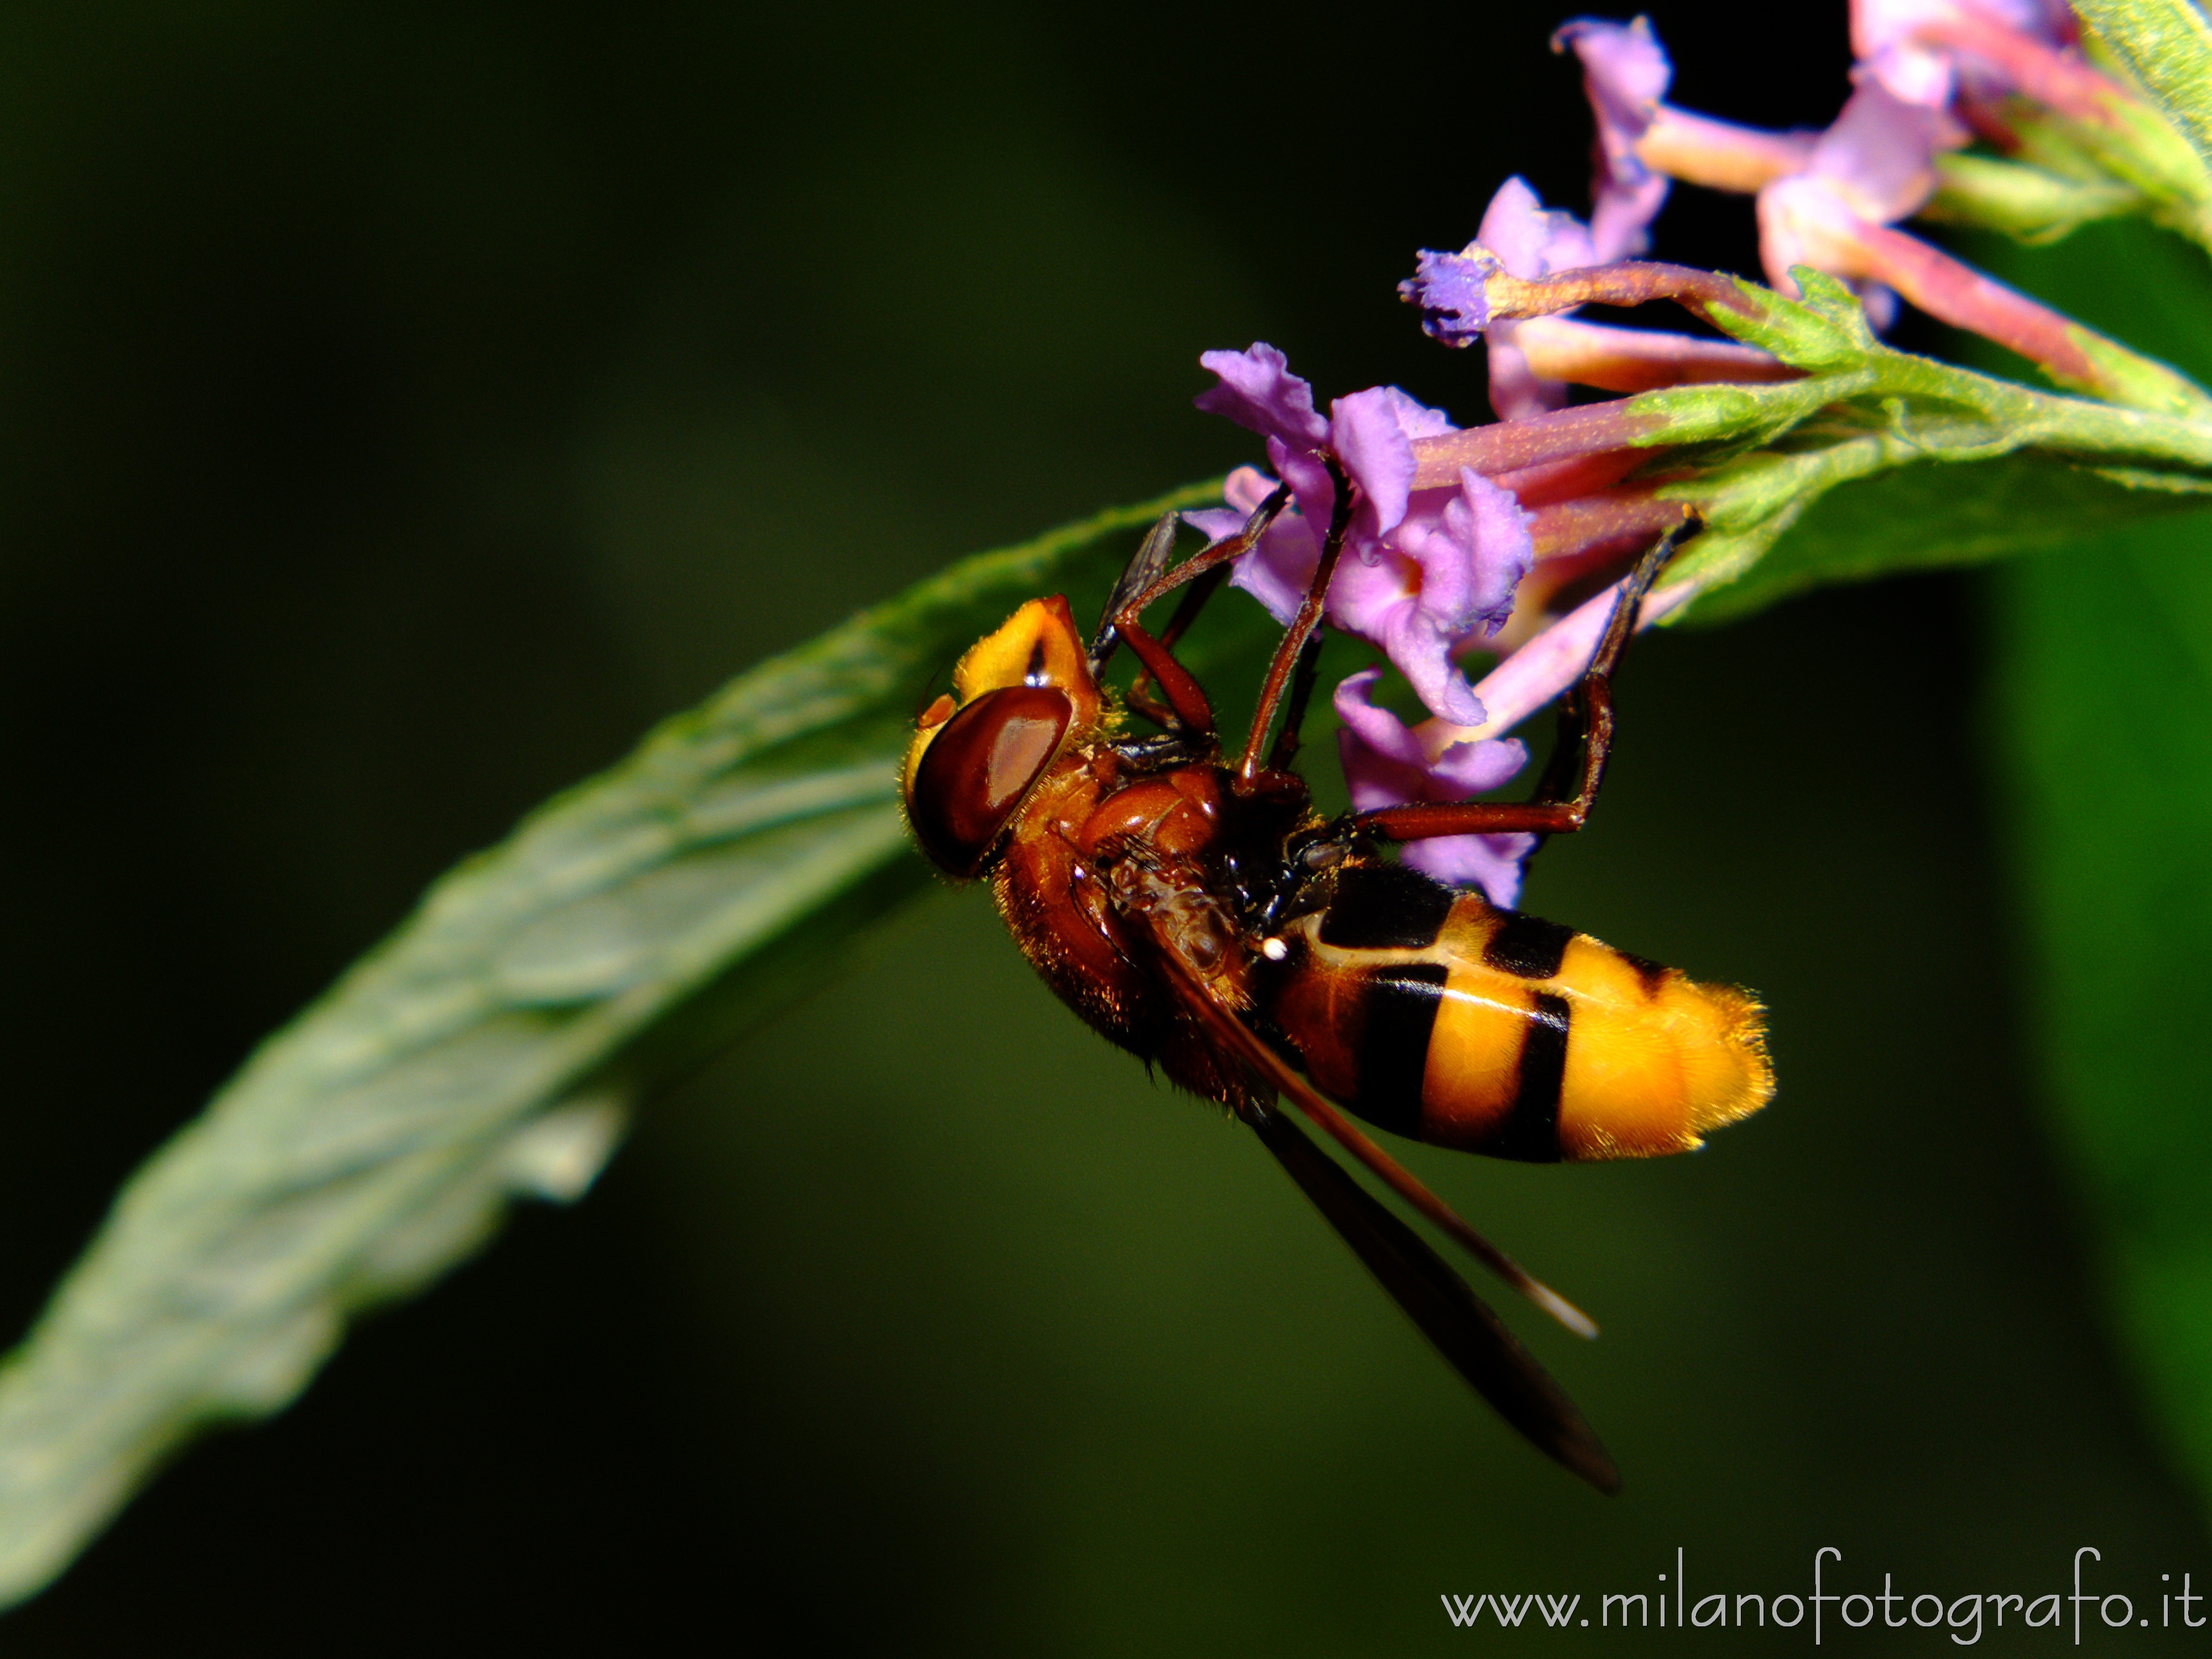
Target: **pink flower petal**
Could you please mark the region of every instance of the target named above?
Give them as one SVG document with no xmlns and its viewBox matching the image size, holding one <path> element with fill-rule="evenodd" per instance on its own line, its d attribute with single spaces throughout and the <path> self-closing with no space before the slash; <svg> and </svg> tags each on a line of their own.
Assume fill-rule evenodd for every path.
<svg viewBox="0 0 2212 1659">
<path fill-rule="evenodd" d="M 1597 173 L 1590 228 L 1596 263 L 1607 263 L 1639 254 L 1648 246 L 1648 228 L 1665 200 L 1669 181 L 1650 169 L 1637 155 L 1636 143 L 1649 126 L 1672 80 L 1670 65 L 1646 18 L 1639 17 L 1626 26 L 1588 19 L 1568 23 L 1553 35 L 1554 51 L 1571 47 L 1583 64 L 1586 90 L 1597 123 Z"/>
<path fill-rule="evenodd" d="M 1210 351 L 1201 355 L 1200 364 L 1218 377 L 1219 384 L 1194 400 L 1200 410 L 1222 415 L 1255 432 L 1299 449 L 1312 448 L 1326 441 L 1328 427 L 1315 409 L 1309 383 L 1288 372 L 1285 356 L 1273 346 L 1257 342 L 1243 352 Z"/>
</svg>

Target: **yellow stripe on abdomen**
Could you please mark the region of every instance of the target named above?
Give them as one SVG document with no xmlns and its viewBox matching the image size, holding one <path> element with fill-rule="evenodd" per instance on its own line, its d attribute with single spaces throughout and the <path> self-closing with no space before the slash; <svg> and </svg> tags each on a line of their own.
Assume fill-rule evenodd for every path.
<svg viewBox="0 0 2212 1659">
<path fill-rule="evenodd" d="M 1536 1014 L 1527 988 L 1464 960 L 1451 962 L 1428 1047 L 1423 1084 L 1421 1139 L 1434 1144 L 1547 1161 L 1558 1158 L 1557 1141 L 1547 1127 L 1556 1112 L 1518 1112 L 1530 1025 Z"/>
<path fill-rule="evenodd" d="M 1585 935 L 1463 897 L 1437 942 L 1450 965 L 1424 1077 L 1423 1138 L 1440 1144 L 1522 1158 L 1581 1160 L 1660 1155 L 1695 1148 L 1707 1131 L 1757 1111 L 1772 1094 L 1759 1004 L 1744 992 L 1698 984 L 1678 971 L 1632 957 Z"/>
<path fill-rule="evenodd" d="M 1698 984 L 1676 970 L 1639 962 L 1584 935 L 1569 945 L 1555 982 L 1574 1012 L 1560 1115 L 1561 1156 L 1571 1159 L 1653 1156 L 1694 1149 L 1707 1131 L 1748 1115 L 1765 1103 L 1772 1091 L 1759 1004 L 1741 991 Z"/>
<path fill-rule="evenodd" d="M 1314 1080 L 1370 1122 L 1437 1145 L 1534 1162 L 1655 1156 L 1695 1148 L 1707 1131 L 1757 1111 L 1772 1094 L 1759 1003 L 1747 993 L 1705 985 L 1540 918 L 1495 909 L 1477 895 L 1465 894 L 1413 924 L 1397 912 L 1310 915 L 1292 926 L 1298 948 L 1267 995 L 1271 1017 L 1297 1046 Z"/>
</svg>

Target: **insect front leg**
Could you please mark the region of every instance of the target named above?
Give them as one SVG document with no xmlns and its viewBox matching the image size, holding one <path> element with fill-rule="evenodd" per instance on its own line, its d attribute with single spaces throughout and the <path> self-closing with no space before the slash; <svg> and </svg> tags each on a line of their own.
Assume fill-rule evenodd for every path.
<svg viewBox="0 0 2212 1659">
<path fill-rule="evenodd" d="M 1205 571 L 1185 589 L 1168 626 L 1157 636 L 1159 647 L 1170 653 L 1228 575 L 1231 566 L 1224 561 Z M 1141 666 L 1123 700 L 1130 709 L 1165 729 L 1172 729 L 1176 721 L 1173 711 L 1152 696 L 1152 675 Z"/>
<path fill-rule="evenodd" d="M 1314 672 L 1308 648 L 1315 646 L 1328 589 L 1343 554 L 1352 509 L 1352 484 L 1343 466 L 1333 454 L 1322 454 L 1334 487 L 1331 520 L 1315 573 L 1302 605 L 1278 647 L 1263 686 L 1237 775 L 1239 790 L 1250 791 L 1261 770 L 1261 759 L 1277 711 L 1296 672 L 1300 683 L 1291 693 L 1284 739 L 1294 753 L 1297 742 L 1296 730 L 1311 692 Z"/>
<path fill-rule="evenodd" d="M 1541 836 L 1577 831 L 1583 826 L 1603 781 L 1615 728 L 1610 683 L 1633 633 L 1645 592 L 1681 544 L 1704 526 L 1693 514 L 1653 545 L 1622 584 L 1608 624 L 1579 683 L 1560 701 L 1556 744 L 1532 799 L 1517 803 L 1417 804 L 1353 815 L 1350 827 L 1400 842 L 1462 835 L 1531 832 Z"/>
<path fill-rule="evenodd" d="M 1164 569 L 1179 516 L 1170 512 L 1158 522 L 1115 589 L 1091 653 L 1094 673 L 1103 666 L 1118 641 L 1127 641 L 1141 668 L 1128 698 L 1131 708 L 1166 729 L 1211 734 L 1214 729 L 1211 706 L 1194 677 L 1172 655 L 1172 647 L 1225 576 L 1231 561 L 1254 547 L 1291 499 L 1288 485 L 1273 491 L 1237 534 L 1209 546 L 1171 570 Z M 1144 610 L 1171 591 L 1194 582 L 1162 636 L 1152 635 L 1138 619 Z M 1165 697 L 1164 706 L 1151 696 L 1155 684 Z"/>
<path fill-rule="evenodd" d="M 1284 723 L 1267 757 L 1268 769 L 1279 772 L 1291 769 L 1300 746 L 1303 720 L 1316 683 L 1322 639 L 1317 632 L 1307 640 L 1300 653 L 1286 704 Z"/>
</svg>

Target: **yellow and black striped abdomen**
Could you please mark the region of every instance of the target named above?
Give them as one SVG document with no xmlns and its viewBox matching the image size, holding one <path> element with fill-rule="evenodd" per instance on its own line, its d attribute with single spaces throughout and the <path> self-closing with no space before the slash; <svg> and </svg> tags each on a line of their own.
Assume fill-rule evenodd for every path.
<svg viewBox="0 0 2212 1659">
<path fill-rule="evenodd" d="M 1455 894 L 1398 866 L 1376 864 L 1344 872 L 1334 902 L 1285 931 L 1289 953 L 1265 990 L 1267 1013 L 1297 1048 L 1315 1083 L 1377 1126 L 1438 1145 L 1535 1161 L 1650 1156 L 1695 1148 L 1705 1132 L 1755 1112 L 1772 1094 L 1760 1004 L 1747 992 L 1705 985 L 1540 919 L 1496 909 L 1476 895 Z"/>
</svg>

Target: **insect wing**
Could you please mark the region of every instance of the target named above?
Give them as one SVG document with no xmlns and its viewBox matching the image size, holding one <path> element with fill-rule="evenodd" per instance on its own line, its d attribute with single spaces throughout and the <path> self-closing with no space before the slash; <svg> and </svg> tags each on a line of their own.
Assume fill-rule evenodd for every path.
<svg viewBox="0 0 2212 1659">
<path fill-rule="evenodd" d="M 1342 1146 L 1415 1209 L 1532 1302 L 1575 1334 L 1594 1339 L 1598 1329 L 1588 1316 L 1478 1232 L 1248 1028 L 1236 1011 L 1217 998 L 1194 968 L 1178 956 L 1172 939 L 1154 924 L 1168 981 L 1185 1005 L 1230 1052 L 1243 1059 L 1254 1075 L 1285 1097 L 1317 1127 Z"/>
<path fill-rule="evenodd" d="M 1615 1492 L 1621 1483 L 1615 1464 L 1571 1401 L 1498 1318 L 1432 1248 L 1310 1141 L 1284 1113 L 1273 1111 L 1248 1120 L 1270 1152 L 1445 1359 L 1520 1433 L 1539 1449 L 1605 1493 Z"/>
<path fill-rule="evenodd" d="M 1170 511 L 1156 522 L 1118 580 L 1107 602 L 1099 628 L 1088 647 L 1088 658 L 1093 676 L 1101 673 L 1118 641 L 1113 622 L 1125 606 L 1154 584 L 1167 568 L 1181 515 Z"/>
<path fill-rule="evenodd" d="M 1450 1364 L 1516 1429 L 1540 1449 L 1607 1494 L 1620 1487 L 1619 1471 L 1589 1425 L 1558 1384 L 1437 1252 L 1303 1134 L 1282 1112 L 1243 1114 L 1293 1179 Z M 1158 926 L 1154 927 L 1164 972 L 1187 1007 L 1259 1077 L 1288 1095 L 1327 1129 L 1342 1122 L 1341 1115 L 1292 1071 L 1219 999 Z M 1444 1206 L 1356 1131 L 1350 1131 L 1372 1154 L 1441 1211 Z M 1556 1294 L 1532 1280 L 1528 1283 L 1580 1319 Z M 1460 1218 L 1443 1210 L 1462 1231 L 1476 1237 Z M 1484 1241 L 1482 1249 L 1506 1261 Z"/>
</svg>

